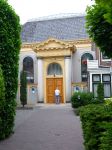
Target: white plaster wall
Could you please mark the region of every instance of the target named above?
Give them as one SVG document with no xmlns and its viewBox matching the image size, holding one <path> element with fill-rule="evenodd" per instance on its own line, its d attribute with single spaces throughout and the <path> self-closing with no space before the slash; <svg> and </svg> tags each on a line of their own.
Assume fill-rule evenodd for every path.
<svg viewBox="0 0 112 150">
<path fill-rule="evenodd" d="M 34 67 L 34 83 L 37 84 L 37 59 L 36 54 L 33 50 L 31 51 L 27 52 L 29 51 L 24 51 L 20 53 L 19 62 L 19 82 L 20 80 L 20 72 L 22 71 L 23 67 L 23 61 L 25 57 L 31 57 L 33 59 Z"/>
<path fill-rule="evenodd" d="M 37 79 L 38 81 L 37 75 L 38 77 L 37 70 L 37 58 L 36 53 L 32 50 L 28 51 L 21 51 L 19 57 L 19 66 L 18 81 L 19 85 L 20 83 L 20 74 L 23 68 L 23 61 L 25 57 L 31 57 L 33 59 L 34 67 L 34 84 L 37 84 Z M 17 103 L 20 104 L 20 91 L 18 90 L 20 90 L 18 87 L 17 98 Z M 33 98 L 32 101 L 30 97 L 32 96 L 30 96 L 26 95 L 28 96 L 27 99 L 27 104 L 32 104 L 33 102 L 32 103 Z M 30 89 L 30 91 L 29 91 L 28 89 L 28 94 L 31 95 L 32 94 Z M 37 92 L 36 93 L 37 95 Z M 36 98 L 37 100 L 37 97 Z"/>
<path fill-rule="evenodd" d="M 72 59 L 72 82 L 76 82 L 74 83 L 79 82 L 81 82 L 81 57 L 84 53 L 88 53 L 92 54 L 94 59 L 95 59 L 95 52 L 90 50 L 92 49 L 90 48 L 77 48 L 77 51 L 73 54 Z"/>
</svg>

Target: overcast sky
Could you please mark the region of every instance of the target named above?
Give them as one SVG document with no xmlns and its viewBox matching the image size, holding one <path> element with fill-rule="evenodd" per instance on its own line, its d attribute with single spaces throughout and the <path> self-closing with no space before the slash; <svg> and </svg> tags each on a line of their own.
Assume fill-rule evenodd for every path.
<svg viewBox="0 0 112 150">
<path fill-rule="evenodd" d="M 28 20 L 34 18 L 36 18 L 46 16 L 57 14 L 64 13 L 85 13 L 85 12 L 87 5 L 91 5 L 92 4 L 91 0 L 8 0 L 8 3 L 15 9 L 16 13 L 20 16 L 20 20 L 21 24 L 23 24 Z"/>
</svg>

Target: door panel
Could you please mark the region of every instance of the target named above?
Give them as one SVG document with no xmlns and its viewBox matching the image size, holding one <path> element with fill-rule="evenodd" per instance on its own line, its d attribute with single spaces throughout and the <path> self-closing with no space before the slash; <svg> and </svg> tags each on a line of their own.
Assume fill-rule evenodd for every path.
<svg viewBox="0 0 112 150">
<path fill-rule="evenodd" d="M 63 103 L 63 78 L 50 78 L 46 80 L 46 87 L 47 99 L 47 103 L 55 103 L 55 97 L 54 92 L 55 94 L 55 88 L 56 90 L 57 86 L 60 91 L 60 102 Z"/>
<path fill-rule="evenodd" d="M 60 102 L 63 103 L 63 82 L 62 78 L 56 78 L 55 81 L 55 88 L 56 90 L 57 86 L 60 91 Z"/>
<path fill-rule="evenodd" d="M 52 79 L 47 79 L 47 88 L 46 86 L 47 94 L 47 103 L 54 103 L 53 99 L 54 101 L 54 80 Z"/>
</svg>

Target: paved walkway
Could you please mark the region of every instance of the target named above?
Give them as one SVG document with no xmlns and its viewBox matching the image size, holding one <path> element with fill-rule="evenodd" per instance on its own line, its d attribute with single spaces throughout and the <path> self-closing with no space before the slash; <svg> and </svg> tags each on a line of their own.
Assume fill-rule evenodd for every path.
<svg viewBox="0 0 112 150">
<path fill-rule="evenodd" d="M 8 139 L 4 141 L 0 142 L 0 150 L 84 150 L 83 143 L 82 132 L 81 130 L 79 117 L 75 116 L 73 111 L 70 105 L 66 104 L 67 105 L 39 105 L 35 108 L 32 110 L 17 110 L 16 122 L 15 129 L 15 133 Z"/>
</svg>

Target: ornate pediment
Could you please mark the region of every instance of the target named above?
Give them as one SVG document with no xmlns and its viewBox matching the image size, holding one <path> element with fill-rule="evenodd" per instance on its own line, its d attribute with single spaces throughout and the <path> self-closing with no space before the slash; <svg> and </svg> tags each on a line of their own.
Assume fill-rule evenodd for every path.
<svg viewBox="0 0 112 150">
<path fill-rule="evenodd" d="M 72 52 L 74 52 L 76 49 L 74 45 L 73 44 L 69 44 L 68 42 L 63 41 L 52 38 L 49 38 L 49 39 L 34 46 L 34 50 L 37 54 L 38 57 L 51 57 L 66 56 L 70 56 Z"/>
<path fill-rule="evenodd" d="M 22 45 L 22 48 L 26 50 L 30 49 L 29 48 L 36 52 L 38 57 L 50 57 L 54 56 L 52 57 L 63 56 L 70 56 L 72 52 L 75 52 L 76 48 L 74 45 L 75 44 L 72 44 L 66 41 L 63 41 L 52 38 L 49 38 L 48 40 L 38 43 L 26 44 Z"/>
<path fill-rule="evenodd" d="M 38 50 L 42 50 L 55 49 L 63 49 L 64 47 L 64 49 L 68 48 L 72 48 L 73 46 L 73 44 L 69 44 L 68 42 L 63 41 L 52 38 L 49 38 L 49 39 L 45 41 L 40 43 L 41 44 L 36 45 L 34 49 L 38 51 Z"/>
<path fill-rule="evenodd" d="M 36 45 L 35 44 L 34 50 L 37 54 L 38 57 L 51 57 L 66 56 L 70 56 L 72 52 L 74 52 L 76 49 L 74 45 L 72 44 L 67 43 L 69 42 L 62 41 L 52 38 L 51 38 L 47 40 Z"/>
</svg>

